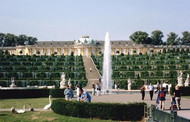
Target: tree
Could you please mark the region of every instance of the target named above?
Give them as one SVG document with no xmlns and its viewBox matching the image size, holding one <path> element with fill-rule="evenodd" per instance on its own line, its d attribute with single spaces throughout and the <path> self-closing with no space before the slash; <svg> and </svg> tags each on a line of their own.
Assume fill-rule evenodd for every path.
<svg viewBox="0 0 190 122">
<path fill-rule="evenodd" d="M 3 46 L 5 37 L 5 34 L 4 33 L 0 33 L 0 46 Z"/>
<path fill-rule="evenodd" d="M 172 32 L 171 33 L 166 36 L 168 36 L 167 41 L 167 45 L 176 45 L 180 44 L 180 39 L 176 33 Z"/>
<path fill-rule="evenodd" d="M 159 45 L 163 43 L 162 37 L 163 38 L 164 37 L 163 32 L 159 30 L 156 30 L 151 33 L 152 44 L 155 45 Z"/>
<path fill-rule="evenodd" d="M 186 31 L 185 31 L 183 32 L 182 33 L 183 37 L 181 39 L 181 43 L 184 45 L 190 45 L 190 32 Z"/>
<path fill-rule="evenodd" d="M 36 43 L 38 39 L 35 37 L 33 37 L 29 36 L 27 42 L 28 45 L 32 45 Z"/>
<path fill-rule="evenodd" d="M 5 35 L 4 42 L 4 46 L 15 46 L 17 41 L 17 37 L 13 34 L 8 33 Z"/>
<path fill-rule="evenodd" d="M 130 34 L 130 40 L 132 40 L 132 41 L 137 43 L 138 44 L 148 44 L 149 43 L 148 38 L 148 34 L 145 32 L 139 31 L 134 32 L 131 36 Z"/>
<path fill-rule="evenodd" d="M 17 41 L 17 45 L 25 45 L 26 41 L 27 43 L 28 37 L 25 35 L 19 35 Z"/>
</svg>

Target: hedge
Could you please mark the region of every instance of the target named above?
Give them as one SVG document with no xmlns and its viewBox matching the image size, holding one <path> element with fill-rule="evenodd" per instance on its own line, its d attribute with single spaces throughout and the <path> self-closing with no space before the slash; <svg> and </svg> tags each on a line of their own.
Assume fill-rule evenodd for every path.
<svg viewBox="0 0 190 122">
<path fill-rule="evenodd" d="M 10 89 L 6 90 L 0 89 L 0 99 L 5 99 L 20 98 L 32 98 L 47 97 L 50 95 L 53 97 L 64 97 L 64 89 Z"/>
<path fill-rule="evenodd" d="M 182 95 L 183 96 L 190 96 L 190 86 L 186 87 L 179 87 L 180 91 L 181 89 Z M 173 93 L 175 89 L 176 88 L 172 87 L 170 89 L 170 94 L 174 94 Z"/>
<path fill-rule="evenodd" d="M 54 99 L 51 107 L 54 112 L 58 114 L 69 116 L 85 118 L 93 118 L 106 119 L 116 120 L 135 121 L 142 120 L 144 115 L 144 105 L 146 105 L 146 103 L 131 103 L 127 104 L 111 103 L 90 103 L 74 101 L 67 101 L 63 99 L 56 99 L 55 101 Z"/>
</svg>

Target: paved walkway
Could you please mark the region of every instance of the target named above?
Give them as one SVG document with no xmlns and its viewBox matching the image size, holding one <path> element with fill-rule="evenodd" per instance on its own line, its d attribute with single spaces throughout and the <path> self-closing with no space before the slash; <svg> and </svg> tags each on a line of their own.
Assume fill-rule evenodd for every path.
<svg viewBox="0 0 190 122">
<path fill-rule="evenodd" d="M 130 93 L 126 94 L 109 94 L 98 96 L 92 96 L 92 102 L 99 102 L 116 103 L 122 103 L 139 102 L 144 102 L 148 104 L 149 105 L 154 104 L 154 105 L 156 104 L 156 100 L 157 94 L 154 94 L 153 99 L 151 102 L 150 97 L 148 93 L 145 96 L 145 100 L 141 100 L 141 94 L 139 93 L 128 94 Z M 181 106 L 182 110 L 178 111 L 177 112 L 178 115 L 183 117 L 188 118 L 190 119 L 190 99 L 182 98 L 181 102 Z M 169 94 L 166 97 L 165 109 L 167 110 L 164 110 L 170 112 L 169 107 L 170 109 L 171 103 L 171 98 Z"/>
</svg>

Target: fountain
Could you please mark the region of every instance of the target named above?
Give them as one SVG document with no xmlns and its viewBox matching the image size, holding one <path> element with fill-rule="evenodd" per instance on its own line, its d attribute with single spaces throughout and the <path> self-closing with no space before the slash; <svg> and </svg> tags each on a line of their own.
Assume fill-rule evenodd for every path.
<svg viewBox="0 0 190 122">
<path fill-rule="evenodd" d="M 104 50 L 103 65 L 103 75 L 102 90 L 103 94 L 110 93 L 111 93 L 110 91 L 112 88 L 111 78 L 112 74 L 111 59 L 111 46 L 109 37 L 109 33 L 107 32 L 105 37 Z"/>
</svg>

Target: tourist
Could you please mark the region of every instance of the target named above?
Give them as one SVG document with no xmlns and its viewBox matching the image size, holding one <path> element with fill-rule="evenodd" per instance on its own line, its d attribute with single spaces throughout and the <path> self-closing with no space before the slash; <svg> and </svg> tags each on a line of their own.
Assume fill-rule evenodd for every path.
<svg viewBox="0 0 190 122">
<path fill-rule="evenodd" d="M 117 89 L 118 88 L 116 82 L 115 85 L 115 89 Z"/>
<path fill-rule="evenodd" d="M 80 97 L 80 101 L 83 102 L 91 102 L 91 97 L 88 92 L 84 92 L 82 88 L 80 88 L 79 93 Z"/>
<path fill-rule="evenodd" d="M 141 87 L 141 91 L 140 91 L 142 95 L 142 100 L 144 100 L 145 94 L 145 88 L 146 90 L 144 83 Z"/>
<path fill-rule="evenodd" d="M 92 72 L 92 68 L 90 68 L 90 72 Z"/>
<path fill-rule="evenodd" d="M 97 82 L 96 84 L 96 88 L 97 96 L 101 95 L 100 94 L 101 89 L 99 84 Z"/>
<path fill-rule="evenodd" d="M 69 85 L 67 85 L 65 90 L 64 91 L 65 99 L 67 100 L 71 100 L 73 97 L 73 92 L 71 88 L 70 89 Z"/>
<path fill-rule="evenodd" d="M 149 88 L 150 99 L 152 100 L 153 97 L 154 87 L 152 84 L 153 83 L 150 83 Z"/>
<path fill-rule="evenodd" d="M 92 95 L 95 95 L 95 85 L 93 81 L 92 86 Z"/>
<path fill-rule="evenodd" d="M 156 89 L 155 94 L 158 93 L 156 101 L 156 108 L 159 109 L 159 99 L 160 99 L 159 95 L 160 89 L 160 85 L 157 85 L 157 91 Z"/>
<path fill-rule="evenodd" d="M 177 102 L 177 107 L 179 111 L 181 109 L 180 105 L 182 104 L 180 104 L 181 98 L 181 93 L 182 95 L 180 88 L 179 90 L 179 86 L 176 86 L 173 94 L 174 94 L 176 102 Z"/>
<path fill-rule="evenodd" d="M 79 101 L 79 85 L 77 83 L 76 88 L 77 101 Z"/>
<path fill-rule="evenodd" d="M 159 109 L 160 109 L 164 110 L 165 108 L 165 102 L 166 98 L 165 100 L 166 94 L 165 89 L 166 88 L 162 87 L 160 92 L 159 93 Z"/>
</svg>

